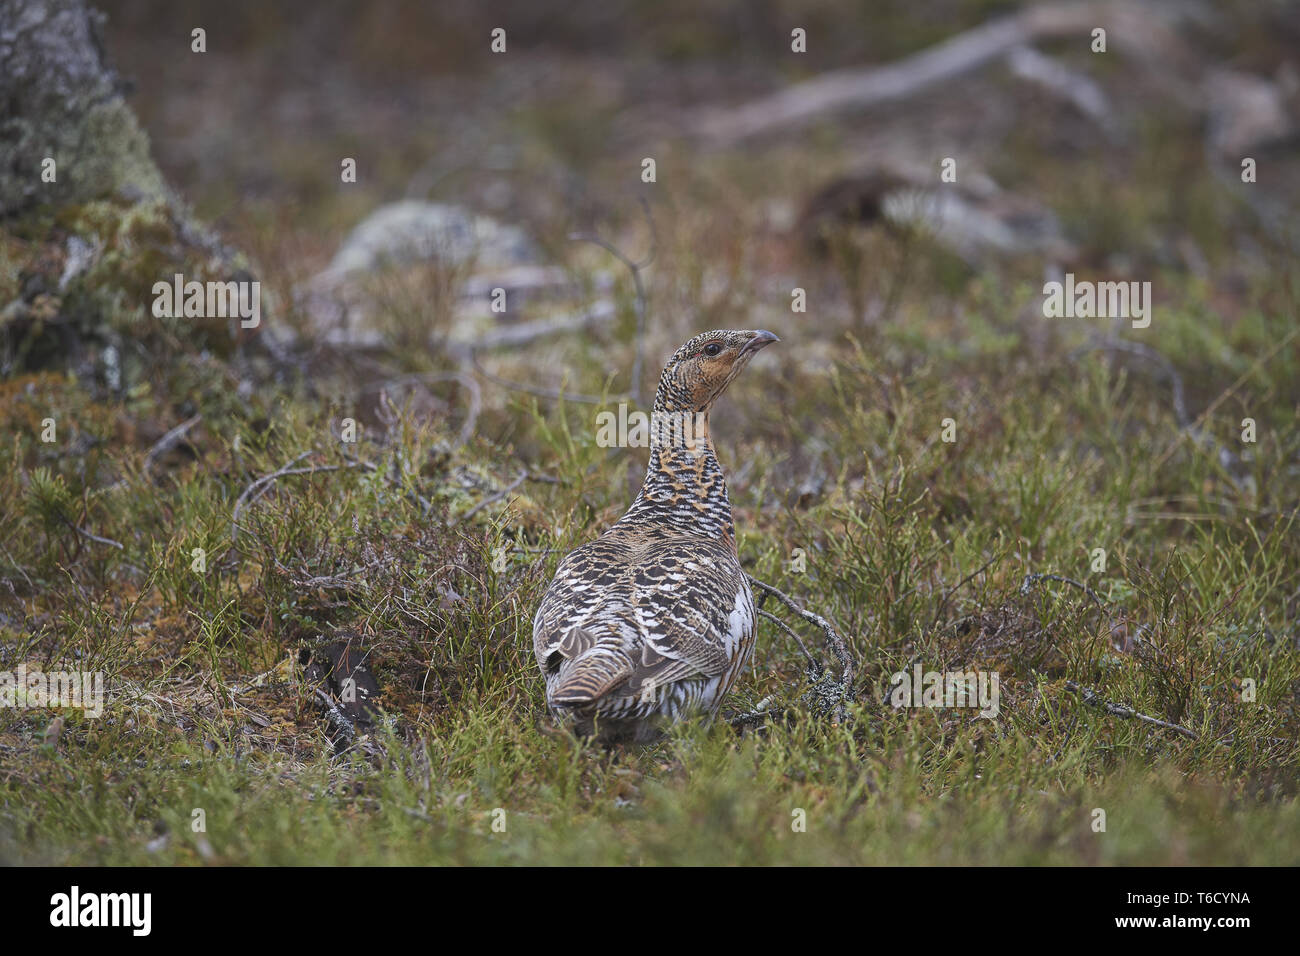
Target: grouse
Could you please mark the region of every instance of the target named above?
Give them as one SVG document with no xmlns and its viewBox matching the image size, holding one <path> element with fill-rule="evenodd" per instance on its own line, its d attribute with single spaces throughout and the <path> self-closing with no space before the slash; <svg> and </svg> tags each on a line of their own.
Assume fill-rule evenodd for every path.
<svg viewBox="0 0 1300 956">
<path fill-rule="evenodd" d="M 716 330 L 694 336 L 675 352 L 662 373 L 650 422 L 650 460 L 643 486 L 626 514 L 596 539 L 564 557 L 533 619 L 534 653 L 544 678 L 549 711 L 578 734 L 606 744 L 649 741 L 658 736 L 665 725 L 697 714 L 712 719 L 753 652 L 756 616 L 752 594 L 739 561 L 730 502 L 709 431 L 709 411 L 716 400 L 759 350 L 779 339 L 769 331 Z"/>
</svg>

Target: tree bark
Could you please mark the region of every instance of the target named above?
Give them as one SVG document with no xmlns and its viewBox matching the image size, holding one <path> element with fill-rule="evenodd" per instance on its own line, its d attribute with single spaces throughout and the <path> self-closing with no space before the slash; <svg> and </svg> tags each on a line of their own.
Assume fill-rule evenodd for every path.
<svg viewBox="0 0 1300 956">
<path fill-rule="evenodd" d="M 44 203 L 59 206 L 117 195 L 132 200 L 169 197 L 165 181 L 150 157 L 148 139 L 123 97 L 123 84 L 104 54 L 100 34 L 101 14 L 88 8 L 84 0 L 0 0 L 0 216 L 12 216 Z M 53 182 L 43 181 L 50 174 L 47 159 L 54 161 Z"/>
</svg>

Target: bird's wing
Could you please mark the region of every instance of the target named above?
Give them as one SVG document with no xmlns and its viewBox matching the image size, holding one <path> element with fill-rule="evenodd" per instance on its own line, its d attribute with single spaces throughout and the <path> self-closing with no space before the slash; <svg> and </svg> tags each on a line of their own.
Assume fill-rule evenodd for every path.
<svg viewBox="0 0 1300 956">
<path fill-rule="evenodd" d="M 685 678 L 719 676 L 733 662 L 736 645 L 752 626 L 752 599 L 735 554 L 722 543 L 690 536 L 673 536 L 634 547 L 601 538 L 573 552 L 563 562 L 534 619 L 534 650 L 541 667 L 557 651 L 565 655 L 586 649 L 590 640 L 619 641 L 631 667 L 627 688 L 635 692 L 650 680 L 660 687 Z"/>
<path fill-rule="evenodd" d="M 606 538 L 599 538 L 572 551 L 562 560 L 535 614 L 533 625 L 534 652 L 539 665 L 544 668 L 552 653 L 569 651 L 574 642 L 586 642 L 584 635 L 569 637 L 570 631 L 581 627 L 585 633 L 595 634 L 607 630 L 617 619 L 624 603 L 615 591 L 621 570 L 629 561 L 629 550 L 620 543 Z"/>
</svg>

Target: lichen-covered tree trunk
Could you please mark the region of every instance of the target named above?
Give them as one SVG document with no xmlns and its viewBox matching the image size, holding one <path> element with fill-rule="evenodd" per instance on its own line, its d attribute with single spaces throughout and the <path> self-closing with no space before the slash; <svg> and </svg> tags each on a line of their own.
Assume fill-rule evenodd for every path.
<svg viewBox="0 0 1300 956">
<path fill-rule="evenodd" d="M 167 363 L 167 357 L 185 349 L 202 349 L 227 358 L 241 339 L 239 321 L 220 315 L 153 315 L 154 290 L 182 275 L 185 280 L 249 280 L 247 261 L 192 218 L 151 159 L 147 137 L 124 98 L 123 84 L 103 53 L 99 32 L 103 16 L 82 0 L 0 0 L 0 376 L 54 368 L 67 368 L 120 394 Z"/>
<path fill-rule="evenodd" d="M 147 137 L 123 98 L 121 80 L 105 59 L 99 34 L 101 14 L 88 8 L 84 0 L 0 0 L 0 216 L 11 216 L 38 204 L 66 205 L 115 195 L 132 201 L 165 198 L 165 182 L 150 157 Z"/>
</svg>

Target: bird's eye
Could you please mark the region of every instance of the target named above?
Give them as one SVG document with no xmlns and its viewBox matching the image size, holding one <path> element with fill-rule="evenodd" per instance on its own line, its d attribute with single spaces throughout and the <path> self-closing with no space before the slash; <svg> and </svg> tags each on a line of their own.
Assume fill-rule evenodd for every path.
<svg viewBox="0 0 1300 956">
<path fill-rule="evenodd" d="M 708 356 L 713 357 L 719 355 L 722 350 L 722 344 L 715 342 L 704 347 L 702 353 Z"/>
</svg>

